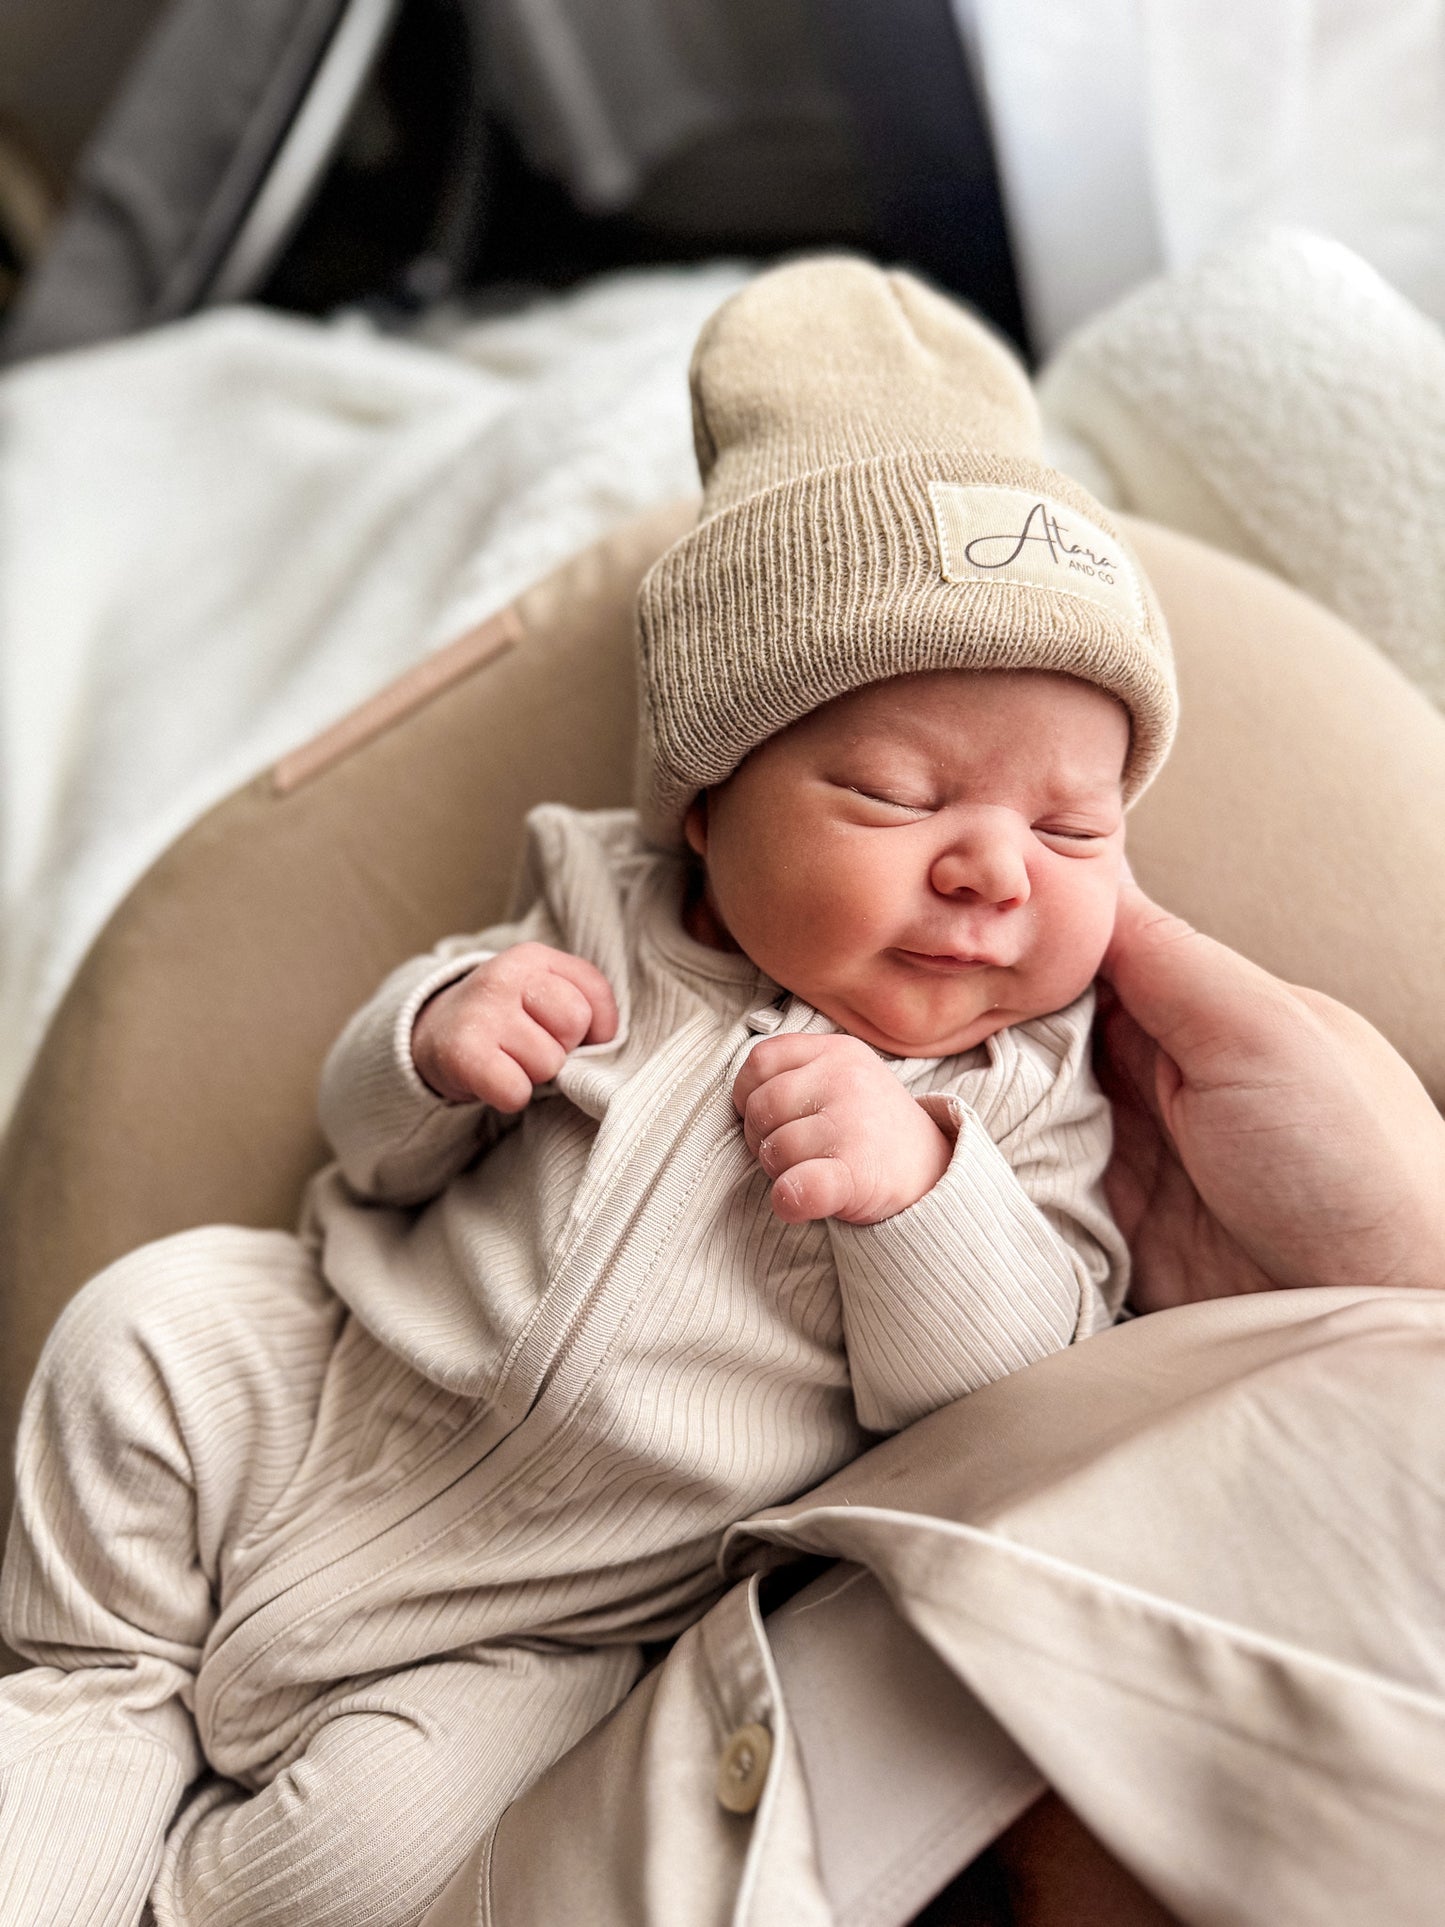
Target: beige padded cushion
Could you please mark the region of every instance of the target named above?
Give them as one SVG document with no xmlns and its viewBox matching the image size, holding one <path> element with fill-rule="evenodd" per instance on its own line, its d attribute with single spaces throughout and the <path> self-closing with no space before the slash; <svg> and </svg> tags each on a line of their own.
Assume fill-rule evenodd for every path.
<svg viewBox="0 0 1445 1927">
<path fill-rule="evenodd" d="M 1169 765 L 1130 818 L 1129 848 L 1140 881 L 1171 908 L 1289 981 L 1324 990 L 1366 1014 L 1410 1061 L 1440 1105 L 1445 1099 L 1445 718 L 1359 633 L 1271 574 L 1178 533 L 1125 518 L 1171 625 L 1180 689 L 1181 727 Z"/>
<path fill-rule="evenodd" d="M 396 698 L 299 754 L 214 809 L 162 858 L 108 923 L 56 1017 L 0 1154 L 0 1416 L 7 1433 L 43 1336 L 67 1297 L 100 1265 L 144 1239 L 209 1220 L 290 1225 L 304 1179 L 325 1154 L 313 1120 L 316 1077 L 331 1037 L 392 965 L 448 931 L 481 927 L 504 908 L 525 809 L 550 796 L 588 807 L 626 800 L 633 743 L 632 602 L 642 572 L 694 513 L 683 503 L 623 529 L 521 597 L 514 610 L 410 678 Z M 1349 629 L 1273 578 L 1176 533 L 1133 522 L 1129 532 L 1155 584 L 1176 644 L 1184 720 L 1173 760 L 1133 817 L 1132 848 L 1141 879 L 1165 901 L 1283 975 L 1332 991 L 1371 1015 L 1445 1098 L 1439 959 L 1445 954 L 1445 722 Z"/>
</svg>

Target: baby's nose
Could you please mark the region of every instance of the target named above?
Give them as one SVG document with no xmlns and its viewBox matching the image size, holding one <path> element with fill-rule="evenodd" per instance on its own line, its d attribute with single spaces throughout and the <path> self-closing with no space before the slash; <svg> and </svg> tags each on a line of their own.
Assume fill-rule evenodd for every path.
<svg viewBox="0 0 1445 1927">
<path fill-rule="evenodd" d="M 931 880 L 938 893 L 954 898 L 977 899 L 1004 909 L 1028 902 L 1030 891 L 1028 867 L 1018 838 L 1005 825 L 979 824 L 959 836 L 935 859 Z"/>
</svg>

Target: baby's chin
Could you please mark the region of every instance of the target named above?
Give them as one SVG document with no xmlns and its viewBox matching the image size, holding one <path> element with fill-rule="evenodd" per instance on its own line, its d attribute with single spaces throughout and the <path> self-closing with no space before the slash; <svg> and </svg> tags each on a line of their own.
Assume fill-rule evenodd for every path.
<svg viewBox="0 0 1445 1927">
<path fill-rule="evenodd" d="M 820 1003 L 817 1007 L 852 1034 L 893 1057 L 932 1058 L 961 1055 L 1006 1028 L 1051 1014 L 1075 1001 L 1089 982 L 1062 984 L 1049 990 L 1004 979 L 969 987 L 975 994 L 942 998 L 861 997 L 829 1009 Z"/>
<path fill-rule="evenodd" d="M 816 1006 L 848 1032 L 889 1055 L 900 1057 L 931 1058 L 959 1055 L 983 1042 L 987 1037 L 1031 1015 L 996 1005 L 968 1012 L 925 1014 L 839 1001 L 832 1009 L 821 1002 Z"/>
<path fill-rule="evenodd" d="M 892 1030 L 850 1022 L 847 1028 L 877 1049 L 893 1056 L 908 1058 L 938 1058 L 960 1055 L 984 1042 L 988 1037 L 1024 1019 L 1022 1013 L 994 1010 L 979 1015 L 966 1025 L 943 1031 L 915 1027 Z"/>
</svg>

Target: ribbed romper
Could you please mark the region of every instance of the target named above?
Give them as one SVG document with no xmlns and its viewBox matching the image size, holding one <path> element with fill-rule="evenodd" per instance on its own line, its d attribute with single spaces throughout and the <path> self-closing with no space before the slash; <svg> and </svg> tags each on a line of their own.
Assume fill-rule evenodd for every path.
<svg viewBox="0 0 1445 1927">
<path fill-rule="evenodd" d="M 338 1040 L 323 1077 L 322 1118 L 338 1159 L 313 1182 L 300 1235 L 217 1226 L 165 1239 L 124 1258 L 80 1292 L 53 1333 L 25 1408 L 18 1501 L 0 1595 L 4 1637 L 35 1664 L 0 1685 L 0 1920 L 82 1927 L 136 1922 L 149 1901 L 157 1923 L 357 1927 L 414 1921 L 497 1813 L 626 1694 L 655 1643 L 693 1623 L 723 1590 L 716 1551 L 732 1521 L 807 1490 L 885 1433 L 1109 1324 L 1123 1292 L 1126 1256 L 1101 1197 L 1109 1114 L 1087 1068 L 1092 996 L 951 1059 L 884 1059 L 956 1142 L 950 1166 L 931 1194 L 878 1226 L 778 1222 L 731 1100 L 732 1081 L 759 1034 L 838 1028 L 738 956 L 700 946 L 680 927 L 681 867 L 643 844 L 633 814 L 545 807 L 529 819 L 529 912 L 513 925 L 448 943 L 397 970 Z M 613 1042 L 578 1049 L 518 1119 L 436 1099 L 414 1072 L 408 1042 L 420 1004 L 487 954 L 530 939 L 589 957 L 614 986 L 621 1022 Z"/>
</svg>

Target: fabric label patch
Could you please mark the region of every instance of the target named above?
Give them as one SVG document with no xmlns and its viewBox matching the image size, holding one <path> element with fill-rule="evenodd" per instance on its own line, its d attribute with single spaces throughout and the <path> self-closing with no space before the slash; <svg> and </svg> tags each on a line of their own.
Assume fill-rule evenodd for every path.
<svg viewBox="0 0 1445 1927">
<path fill-rule="evenodd" d="M 1143 601 L 1137 574 L 1115 539 L 1079 512 L 1038 492 L 1008 487 L 940 482 L 929 483 L 945 579 L 956 583 L 990 578 L 1084 596 L 1135 626 L 1143 626 Z"/>
</svg>

